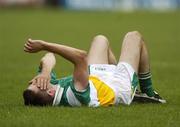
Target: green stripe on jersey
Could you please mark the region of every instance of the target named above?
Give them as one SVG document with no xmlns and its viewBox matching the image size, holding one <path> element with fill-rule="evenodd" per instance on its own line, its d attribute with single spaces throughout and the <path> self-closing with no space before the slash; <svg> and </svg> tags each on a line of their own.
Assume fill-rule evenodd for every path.
<svg viewBox="0 0 180 127">
<path fill-rule="evenodd" d="M 63 78 L 59 80 L 58 84 L 62 87 L 64 88 L 64 90 L 61 101 L 60 100 L 60 105 L 69 106 L 71 106 L 71 104 L 76 104 L 77 100 L 76 102 L 77 99 L 81 104 L 86 105 L 88 105 L 90 101 L 90 89 L 89 84 L 87 88 L 87 89 L 81 92 L 77 91 L 74 86 L 73 76 L 72 78 L 72 76 L 68 76 L 68 77 Z M 70 91 L 72 90 L 73 93 L 67 93 L 67 91 L 69 88 L 69 86 L 71 90 Z M 70 101 L 72 102 L 68 102 L 68 97 L 69 98 L 71 98 L 74 97 L 74 99 L 69 99 L 69 101 Z M 78 106 L 80 105 L 75 105 Z"/>
<path fill-rule="evenodd" d="M 85 90 L 81 91 L 77 91 L 74 86 L 75 85 L 71 85 L 71 88 L 73 92 L 76 97 L 81 103 L 81 104 L 86 105 L 88 105 L 90 101 L 90 88 L 88 83 L 88 86 Z"/>
</svg>

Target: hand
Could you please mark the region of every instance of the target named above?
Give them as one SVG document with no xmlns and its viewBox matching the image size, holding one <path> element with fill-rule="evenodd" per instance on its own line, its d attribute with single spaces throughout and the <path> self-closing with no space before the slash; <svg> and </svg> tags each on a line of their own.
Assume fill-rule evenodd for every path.
<svg viewBox="0 0 180 127">
<path fill-rule="evenodd" d="M 30 82 L 29 80 L 29 84 L 35 85 L 41 89 L 42 90 L 46 90 L 47 89 L 49 84 L 50 84 L 50 75 L 46 74 L 41 74 L 43 73 L 40 74 L 32 79 Z"/>
<path fill-rule="evenodd" d="M 44 49 L 44 44 L 47 43 L 41 40 L 37 40 L 27 39 L 29 40 L 25 43 L 24 48 L 24 50 L 25 52 L 34 53 L 38 52 Z"/>
</svg>

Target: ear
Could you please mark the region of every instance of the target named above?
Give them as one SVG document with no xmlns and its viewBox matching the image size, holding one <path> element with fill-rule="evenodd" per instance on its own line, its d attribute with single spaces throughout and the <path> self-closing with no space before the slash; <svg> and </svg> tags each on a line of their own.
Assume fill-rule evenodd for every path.
<svg viewBox="0 0 180 127">
<path fill-rule="evenodd" d="M 49 89 L 48 91 L 47 89 L 47 94 L 51 96 L 52 97 L 54 97 L 56 92 L 56 90 L 54 89 Z"/>
</svg>

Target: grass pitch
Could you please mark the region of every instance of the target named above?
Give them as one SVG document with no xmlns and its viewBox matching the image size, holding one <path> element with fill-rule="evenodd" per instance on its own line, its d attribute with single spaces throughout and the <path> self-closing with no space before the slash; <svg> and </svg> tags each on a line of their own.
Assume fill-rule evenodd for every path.
<svg viewBox="0 0 180 127">
<path fill-rule="evenodd" d="M 60 127 L 62 126 L 77 127 L 83 126 L 88 127 L 93 127 L 108 126 L 117 127 L 121 126 L 126 127 L 140 127 L 138 126 L 149 127 L 153 126 L 162 127 L 179 127 L 180 123 L 180 78 L 180 61 L 180 11 L 165 13 L 141 12 L 129 13 L 107 12 L 77 12 L 57 10 L 47 9 L 0 9 L 0 126 L 3 127 L 52 127 Z M 26 107 L 23 105 L 22 92 L 26 87 L 27 82 L 36 74 L 39 60 L 44 53 L 32 54 L 23 53 L 23 46 L 27 38 L 31 37 L 33 39 L 41 39 L 68 45 L 87 50 L 93 37 L 98 34 L 104 34 L 110 39 L 111 46 L 118 59 L 122 40 L 125 33 L 133 30 L 138 30 L 143 34 L 149 48 L 153 78 L 154 88 L 167 100 L 167 104 L 133 104 L 130 106 L 122 106 L 103 108 L 90 108 L 84 107 L 80 108 L 58 107 Z M 57 64 L 55 69 L 59 77 L 60 77 L 70 74 L 73 68 L 70 63 L 57 56 Z"/>
</svg>

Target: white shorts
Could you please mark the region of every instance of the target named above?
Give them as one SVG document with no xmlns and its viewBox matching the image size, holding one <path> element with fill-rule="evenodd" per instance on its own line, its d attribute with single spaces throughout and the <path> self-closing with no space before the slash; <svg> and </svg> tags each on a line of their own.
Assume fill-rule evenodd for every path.
<svg viewBox="0 0 180 127">
<path fill-rule="evenodd" d="M 115 94 L 115 104 L 117 104 L 121 103 L 129 105 L 132 101 L 135 93 L 136 87 L 137 89 L 138 80 L 137 76 L 134 70 L 131 65 L 125 62 L 121 62 L 116 66 L 117 65 L 99 64 L 94 64 L 90 65 L 90 75 L 96 76 L 110 87 L 114 90 Z"/>
</svg>

